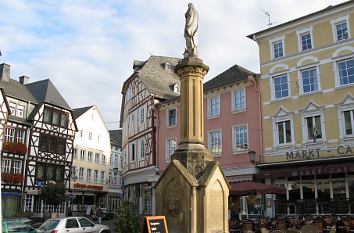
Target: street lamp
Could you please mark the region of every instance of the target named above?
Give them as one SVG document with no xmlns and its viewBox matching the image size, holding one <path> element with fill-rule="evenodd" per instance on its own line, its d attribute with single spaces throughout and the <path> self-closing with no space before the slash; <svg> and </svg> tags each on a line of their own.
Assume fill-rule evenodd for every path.
<svg viewBox="0 0 354 233">
<path fill-rule="evenodd" d="M 257 161 L 255 159 L 256 152 L 252 150 L 247 152 L 249 153 L 248 154 L 250 162 L 255 165 L 257 164 Z"/>
</svg>

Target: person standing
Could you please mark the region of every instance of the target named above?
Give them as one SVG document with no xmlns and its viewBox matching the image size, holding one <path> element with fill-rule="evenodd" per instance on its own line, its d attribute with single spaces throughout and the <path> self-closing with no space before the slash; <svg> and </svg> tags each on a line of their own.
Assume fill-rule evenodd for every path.
<svg viewBox="0 0 354 233">
<path fill-rule="evenodd" d="M 98 224 L 101 224 L 102 222 L 103 212 L 100 206 L 96 209 L 96 216 L 98 219 Z"/>
</svg>

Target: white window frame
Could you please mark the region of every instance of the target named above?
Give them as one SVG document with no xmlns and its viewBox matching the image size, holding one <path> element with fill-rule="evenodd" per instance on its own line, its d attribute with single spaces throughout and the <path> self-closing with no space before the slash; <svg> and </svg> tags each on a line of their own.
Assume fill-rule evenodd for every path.
<svg viewBox="0 0 354 233">
<path fill-rule="evenodd" d="M 17 104 L 13 102 L 9 102 L 10 112 L 10 114 L 15 116 L 16 114 L 16 106 Z"/>
<path fill-rule="evenodd" d="M 93 181 L 94 183 L 98 183 L 98 170 L 94 170 L 94 176 Z"/>
<path fill-rule="evenodd" d="M 215 118 L 219 117 L 220 116 L 221 106 L 221 102 L 220 95 L 213 95 L 215 96 L 211 96 L 207 98 L 207 105 L 208 119 Z M 215 114 L 215 115 L 213 114 L 212 116 L 211 105 L 212 99 L 217 99 L 218 101 L 218 107 L 217 111 L 218 110 Z"/>
<path fill-rule="evenodd" d="M 222 142 L 222 133 L 221 129 L 214 129 L 216 130 L 209 131 L 208 134 L 208 147 L 210 152 L 215 156 L 221 156 L 222 154 L 222 147 L 223 149 Z M 212 147 L 213 146 L 212 143 L 211 138 L 212 140 L 212 135 L 214 134 L 217 133 L 219 135 L 220 139 L 219 138 L 220 143 L 221 144 L 217 143 L 219 148 L 219 151 L 217 152 L 213 152 Z"/>
<path fill-rule="evenodd" d="M 270 40 L 269 39 L 269 43 L 271 54 L 270 52 L 271 56 L 271 60 L 275 59 L 279 59 L 282 58 L 286 56 L 285 52 L 285 48 L 284 35 L 283 36 L 277 37 Z M 283 56 L 275 58 L 274 49 L 273 44 L 280 41 L 282 42 L 283 54 Z"/>
<path fill-rule="evenodd" d="M 247 107 L 247 91 L 245 87 L 238 89 L 232 91 L 231 98 L 232 107 L 232 111 L 233 113 L 236 112 L 241 112 L 246 111 Z M 240 92 L 241 90 L 244 94 L 244 107 L 241 109 L 236 109 L 236 96 L 235 96 L 237 92 Z"/>
<path fill-rule="evenodd" d="M 273 125 L 273 137 L 274 147 L 285 147 L 294 145 L 295 143 L 294 129 L 293 116 L 294 115 L 290 114 L 284 117 L 280 117 L 274 118 L 272 123 Z M 290 121 L 291 137 L 291 142 L 287 143 L 279 143 L 279 137 L 278 132 L 277 123 L 288 121 L 288 120 Z"/>
<path fill-rule="evenodd" d="M 92 140 L 93 134 L 92 132 L 89 132 L 89 140 Z"/>
<path fill-rule="evenodd" d="M 79 170 L 79 179 L 80 181 L 84 181 L 85 169 L 82 167 L 80 167 Z"/>
<path fill-rule="evenodd" d="M 298 51 L 301 52 L 309 51 L 313 49 L 314 48 L 313 31 L 313 27 L 311 26 L 312 27 L 305 28 L 297 31 L 296 34 L 297 32 L 298 42 Z M 303 50 L 302 43 L 302 36 L 308 33 L 310 34 L 311 42 L 311 48 L 309 49 Z"/>
<path fill-rule="evenodd" d="M 346 41 L 351 38 L 350 28 L 349 19 L 349 15 L 345 15 L 345 16 L 338 17 L 334 19 L 331 20 L 332 28 L 332 30 L 334 42 L 342 41 Z M 348 38 L 346 39 L 338 40 L 337 33 L 336 25 L 344 21 L 345 21 L 347 25 L 348 34 Z"/>
<path fill-rule="evenodd" d="M 105 182 L 105 171 L 101 171 L 101 175 L 100 180 L 101 178 L 101 184 L 104 184 Z"/>
<path fill-rule="evenodd" d="M 86 176 L 86 180 L 87 182 L 91 182 L 92 174 L 91 173 L 92 169 L 87 169 Z"/>
<path fill-rule="evenodd" d="M 15 142 L 19 143 L 23 143 L 24 145 L 25 141 L 25 131 L 21 129 L 17 129 L 16 131 L 16 135 Z"/>
<path fill-rule="evenodd" d="M 15 132 L 16 132 L 15 128 L 11 127 L 7 127 L 9 128 L 6 128 L 5 133 L 5 141 L 12 142 L 14 141 L 15 137 Z"/>
<path fill-rule="evenodd" d="M 166 149 L 166 162 L 169 162 L 171 159 L 171 157 L 174 152 L 177 148 L 177 138 L 175 137 L 171 138 L 166 139 L 166 145 L 165 143 L 166 147 L 165 147 Z M 175 142 L 175 146 L 174 150 L 173 147 L 169 147 L 172 145 L 168 142 L 172 142 L 173 141 Z"/>
<path fill-rule="evenodd" d="M 354 137 L 354 128 L 353 129 L 352 135 L 346 135 L 345 130 L 344 112 L 345 111 L 354 111 L 354 103 L 350 103 L 348 104 L 347 104 L 339 106 L 338 110 L 338 114 L 340 133 L 340 139 L 348 139 L 352 140 Z M 354 127 L 354 123 L 354 119 L 353 119 L 352 118 L 353 123 L 352 127 Z M 354 118 L 354 115 L 353 117 Z"/>
<path fill-rule="evenodd" d="M 298 83 L 300 84 L 299 87 L 299 94 L 302 95 L 307 95 L 319 92 L 321 91 L 320 74 L 320 70 L 318 65 L 314 66 L 310 66 L 302 67 L 302 68 L 298 70 Z M 308 69 L 316 69 L 317 88 L 317 90 L 316 91 L 304 92 L 302 75 L 302 71 L 306 70 L 310 70 Z"/>
<path fill-rule="evenodd" d="M 20 160 L 13 160 L 12 163 L 12 168 L 13 174 L 21 174 L 22 172 L 22 161 Z"/>
<path fill-rule="evenodd" d="M 140 139 L 139 138 L 138 143 L 139 149 L 138 147 L 139 155 L 139 160 L 144 160 L 145 158 L 145 147 L 146 149 L 145 145 L 145 141 L 144 139 Z"/>
<path fill-rule="evenodd" d="M 101 161 L 102 165 L 106 165 L 106 155 L 102 154 L 101 159 Z"/>
<path fill-rule="evenodd" d="M 95 163 L 98 164 L 99 164 L 100 160 L 100 154 L 99 153 L 95 153 Z"/>
<path fill-rule="evenodd" d="M 321 130 L 322 138 L 318 139 L 316 139 L 316 143 L 320 143 L 326 141 L 325 122 L 324 118 L 324 114 L 322 110 L 320 109 L 318 110 L 311 111 L 305 112 L 303 112 L 302 117 L 302 125 L 303 143 L 315 144 L 314 143 L 313 139 L 309 139 L 308 137 L 308 133 L 307 124 L 306 118 L 320 116 Z"/>
<path fill-rule="evenodd" d="M 166 124 L 167 128 L 169 128 L 176 127 L 177 123 L 177 108 L 170 108 L 166 110 Z M 175 120 L 174 124 L 170 124 L 169 120 L 170 116 L 170 111 L 174 111 L 173 110 L 175 111 Z"/>
<path fill-rule="evenodd" d="M 85 161 L 86 157 L 86 151 L 81 149 L 80 152 L 80 160 Z"/>
<path fill-rule="evenodd" d="M 21 105 L 17 105 L 16 112 L 16 116 L 22 118 L 24 118 L 25 112 L 25 106 Z"/>
<path fill-rule="evenodd" d="M 337 88 L 350 86 L 354 85 L 354 83 L 343 84 L 343 86 L 340 82 L 340 77 L 339 73 L 338 64 L 340 62 L 344 62 L 348 60 L 354 60 L 354 56 L 350 55 L 352 56 L 345 57 L 340 59 L 338 59 L 334 61 L 334 64 L 335 78 L 336 76 L 335 80 L 336 86 Z"/>
<path fill-rule="evenodd" d="M 11 173 L 12 160 L 10 159 L 2 158 L 1 161 L 1 172 L 4 173 Z"/>
<path fill-rule="evenodd" d="M 247 152 L 249 149 L 249 143 L 250 143 L 249 139 L 249 135 L 248 124 L 240 124 L 232 126 L 232 148 L 233 154 L 238 154 Z M 242 148 L 238 149 L 236 144 L 237 138 L 236 129 L 240 129 L 238 128 L 246 128 L 247 136 L 247 148 Z"/>
<path fill-rule="evenodd" d="M 140 107 L 139 110 L 139 119 L 140 117 L 139 121 L 142 125 L 145 121 L 145 110 L 144 105 Z"/>
<path fill-rule="evenodd" d="M 271 89 L 271 95 L 272 101 L 276 101 L 285 99 L 291 97 L 291 92 L 290 77 L 288 72 L 284 73 L 282 73 L 276 74 L 272 76 L 271 77 L 270 85 Z M 275 87 L 274 78 L 276 78 L 286 75 L 287 77 L 288 92 L 288 96 L 279 98 L 276 98 L 275 91 Z"/>
<path fill-rule="evenodd" d="M 89 151 L 88 150 L 87 156 L 88 160 L 87 158 L 88 162 L 93 162 L 93 152 Z"/>
</svg>

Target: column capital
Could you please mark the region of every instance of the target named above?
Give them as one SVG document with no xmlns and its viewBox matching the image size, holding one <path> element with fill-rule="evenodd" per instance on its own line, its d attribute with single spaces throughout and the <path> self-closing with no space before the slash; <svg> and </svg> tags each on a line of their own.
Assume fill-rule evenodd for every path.
<svg viewBox="0 0 354 233">
<path fill-rule="evenodd" d="M 209 69 L 209 67 L 208 66 L 204 64 L 202 60 L 196 57 L 188 57 L 179 61 L 179 62 L 175 68 L 175 72 L 180 76 L 184 76 L 186 74 L 193 75 L 197 75 L 203 78 L 208 73 Z"/>
</svg>

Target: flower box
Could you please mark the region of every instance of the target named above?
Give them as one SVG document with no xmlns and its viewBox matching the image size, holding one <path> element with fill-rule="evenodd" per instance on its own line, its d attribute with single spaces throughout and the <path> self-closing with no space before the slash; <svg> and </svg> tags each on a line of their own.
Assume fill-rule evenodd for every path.
<svg viewBox="0 0 354 233">
<path fill-rule="evenodd" d="M 9 142 L 5 142 L 3 147 L 3 151 L 9 153 L 17 154 L 21 155 L 25 155 L 27 151 L 27 147 L 26 144 L 21 143 Z"/>
<path fill-rule="evenodd" d="M 20 174 L 3 173 L 1 175 L 1 180 L 5 182 L 6 183 L 20 183 L 24 180 L 24 176 Z"/>
</svg>

